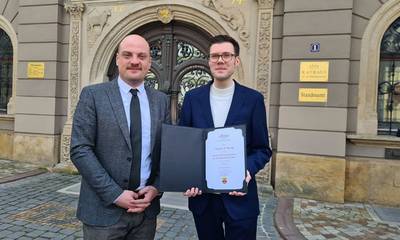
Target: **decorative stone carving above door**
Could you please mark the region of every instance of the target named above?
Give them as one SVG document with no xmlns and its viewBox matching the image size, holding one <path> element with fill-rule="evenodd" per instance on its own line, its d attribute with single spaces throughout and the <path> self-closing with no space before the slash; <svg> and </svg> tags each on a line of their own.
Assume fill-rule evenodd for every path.
<svg viewBox="0 0 400 240">
<path fill-rule="evenodd" d="M 204 0 L 203 5 L 219 13 L 220 17 L 227 22 L 228 26 L 234 31 L 238 32 L 240 39 L 247 48 L 249 48 L 249 31 L 247 26 L 245 17 L 239 6 L 232 4 L 232 2 L 227 0 Z"/>
<path fill-rule="evenodd" d="M 111 16 L 111 10 L 105 10 L 101 12 L 96 11 L 98 10 L 94 10 L 89 14 L 87 22 L 88 42 L 88 47 L 91 49 L 93 45 L 98 37 L 100 36 L 104 29 L 107 24 L 108 20 Z"/>
</svg>

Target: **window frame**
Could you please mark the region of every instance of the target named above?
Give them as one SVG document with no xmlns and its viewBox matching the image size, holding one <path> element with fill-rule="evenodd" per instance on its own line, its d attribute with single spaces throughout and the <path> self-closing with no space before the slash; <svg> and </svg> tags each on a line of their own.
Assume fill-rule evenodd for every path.
<svg viewBox="0 0 400 240">
<path fill-rule="evenodd" d="M 7 107 L 9 100 L 12 96 L 12 87 L 13 81 L 12 77 L 13 69 L 12 70 L 13 64 L 13 58 L 14 58 L 12 42 L 8 34 L 1 28 L 0 29 L 1 39 L 7 42 L 3 43 L 5 44 L 1 43 L 2 47 L 0 47 L 0 52 L 4 51 L 6 52 L 0 60 L 0 97 L 1 99 L 5 98 L 6 102 L 0 102 L 5 104 L 4 109 L 1 105 L 0 111 L 0 115 L 1 114 L 7 113 Z M 5 92 L 2 91 L 5 90 Z"/>
<path fill-rule="evenodd" d="M 385 32 L 396 19 L 400 17 L 400 0 L 389 0 L 376 12 L 370 20 L 364 32 L 361 45 L 360 67 L 359 82 L 359 87 L 357 111 L 357 125 L 356 134 L 358 135 L 377 136 L 378 130 L 377 100 L 379 75 L 380 57 L 380 48 L 382 39 Z"/>
<path fill-rule="evenodd" d="M 15 102 L 16 94 L 16 90 L 17 68 L 17 58 L 18 54 L 17 43 L 17 36 L 12 25 L 11 24 L 6 18 L 0 15 L 0 27 L 9 37 L 10 38 L 13 50 L 12 81 L 12 86 L 11 90 L 12 92 L 11 97 L 7 105 L 7 110 L 6 114 L 2 113 L 0 113 L 1 116 L 10 115 L 10 116 L 14 115 Z"/>
</svg>

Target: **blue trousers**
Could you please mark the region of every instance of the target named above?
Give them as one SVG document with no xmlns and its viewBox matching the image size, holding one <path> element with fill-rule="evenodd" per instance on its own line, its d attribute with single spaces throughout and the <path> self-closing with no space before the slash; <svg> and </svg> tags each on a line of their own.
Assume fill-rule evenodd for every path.
<svg viewBox="0 0 400 240">
<path fill-rule="evenodd" d="M 212 194 L 210 199 L 209 204 L 204 212 L 200 215 L 193 214 L 194 219 L 199 240 L 256 240 L 257 224 L 257 217 L 246 219 L 235 220 L 231 218 L 227 212 L 223 202 L 221 196 L 217 194 Z"/>
</svg>

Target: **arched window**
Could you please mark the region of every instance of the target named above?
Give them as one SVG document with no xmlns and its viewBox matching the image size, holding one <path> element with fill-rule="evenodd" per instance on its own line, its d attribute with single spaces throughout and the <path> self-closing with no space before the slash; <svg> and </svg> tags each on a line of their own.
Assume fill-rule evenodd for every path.
<svg viewBox="0 0 400 240">
<path fill-rule="evenodd" d="M 12 95 L 12 81 L 13 73 L 12 75 L 13 69 L 13 48 L 9 37 L 4 30 L 0 29 L 0 113 L 7 113 L 7 105 Z"/>
<path fill-rule="evenodd" d="M 377 107 L 378 115 L 378 134 L 385 135 L 400 135 L 400 18 L 392 23 L 383 36 L 381 44 L 381 48 L 379 72 L 378 91 L 378 103 Z"/>
<path fill-rule="evenodd" d="M 381 43 L 379 76 L 378 83 L 377 115 L 378 117 L 378 135 L 395 135 L 400 136 L 400 18 L 399 18 L 391 24 L 384 34 Z"/>
</svg>

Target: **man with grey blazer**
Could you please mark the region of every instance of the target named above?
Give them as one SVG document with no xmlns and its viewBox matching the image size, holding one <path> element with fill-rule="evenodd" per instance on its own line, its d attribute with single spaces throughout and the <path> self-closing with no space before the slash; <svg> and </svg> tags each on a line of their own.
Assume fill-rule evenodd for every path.
<svg viewBox="0 0 400 240">
<path fill-rule="evenodd" d="M 170 123 L 169 102 L 166 95 L 153 89 L 144 87 L 144 79 L 151 66 L 150 48 L 146 40 L 138 35 L 127 35 L 119 45 L 116 60 L 119 72 L 118 78 L 109 82 L 83 87 L 74 116 L 71 141 L 71 159 L 82 176 L 81 188 L 77 212 L 77 216 L 83 223 L 84 239 L 154 239 L 156 226 L 156 216 L 160 212 L 159 193 L 157 189 L 159 176 L 160 134 L 162 122 Z"/>
</svg>

